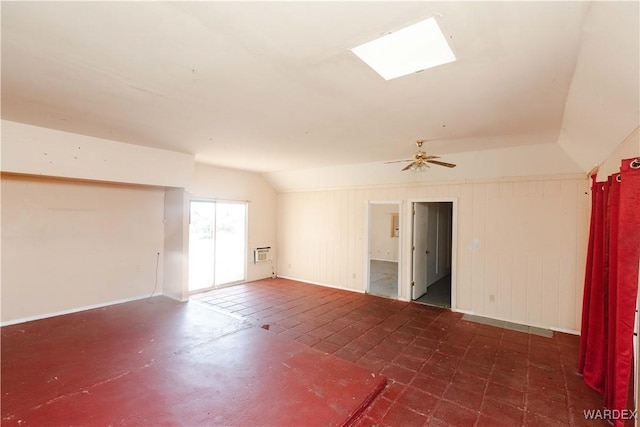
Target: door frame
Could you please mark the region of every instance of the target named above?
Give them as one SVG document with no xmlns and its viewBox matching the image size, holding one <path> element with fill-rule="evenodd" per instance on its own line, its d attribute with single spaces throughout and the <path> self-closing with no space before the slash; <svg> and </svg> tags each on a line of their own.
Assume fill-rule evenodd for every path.
<svg viewBox="0 0 640 427">
<path fill-rule="evenodd" d="M 456 312 L 457 290 L 457 275 L 458 271 L 457 264 L 458 240 L 458 197 L 430 197 L 428 198 L 413 198 L 408 200 L 409 206 L 407 210 L 408 235 L 412 236 L 411 240 L 407 239 L 405 248 L 409 262 L 407 263 L 406 274 L 409 279 L 405 286 L 405 295 L 408 295 L 409 301 L 413 301 L 411 285 L 413 281 L 413 250 L 412 250 L 414 230 L 413 209 L 415 203 L 427 203 L 452 202 L 451 219 L 452 240 L 451 245 L 451 310 Z"/>
<path fill-rule="evenodd" d="M 244 234 L 244 260 L 243 279 L 217 286 L 215 284 L 215 269 L 214 272 L 214 279 L 212 284 L 210 287 L 189 291 L 189 278 L 187 273 L 187 294 L 190 295 L 206 292 L 217 289 L 235 285 L 247 282 L 248 272 L 248 267 L 250 251 L 248 245 L 248 236 L 249 226 L 248 222 L 249 218 L 249 202 L 246 200 L 237 200 L 201 197 L 194 196 L 188 199 L 188 220 L 187 222 L 189 230 L 187 233 L 187 247 L 189 247 L 191 219 L 191 202 L 207 202 L 217 204 L 217 203 L 240 204 L 245 205 Z M 189 257 L 187 257 L 187 270 L 189 270 Z M 214 259 L 211 261 L 215 262 L 215 249 L 214 252 Z M 216 217 L 217 215 L 217 206 L 216 208 Z M 214 239 L 214 246 L 215 244 L 215 237 Z"/>
<path fill-rule="evenodd" d="M 368 200 L 366 203 L 365 228 L 366 232 L 364 233 L 365 239 L 364 245 L 365 249 L 365 271 L 364 275 L 365 279 L 364 288 L 365 293 L 369 293 L 370 279 L 370 264 L 371 260 L 370 253 L 370 235 L 371 213 L 371 205 L 394 205 L 398 206 L 398 220 L 399 234 L 397 246 L 398 258 L 397 294 L 395 299 L 400 299 L 402 287 L 403 245 L 404 240 L 403 237 L 404 233 L 403 220 L 403 201 L 399 200 L 388 201 L 380 200 Z"/>
</svg>

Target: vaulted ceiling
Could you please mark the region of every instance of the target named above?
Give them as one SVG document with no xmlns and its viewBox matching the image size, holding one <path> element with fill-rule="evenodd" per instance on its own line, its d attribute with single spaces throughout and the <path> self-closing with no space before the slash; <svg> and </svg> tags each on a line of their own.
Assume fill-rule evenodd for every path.
<svg viewBox="0 0 640 427">
<path fill-rule="evenodd" d="M 378 166 L 391 175 L 398 167 L 381 162 L 411 157 L 416 139 L 427 139 L 426 150 L 460 163 L 453 176 L 439 170 L 434 176 L 439 179 L 481 176 L 493 163 L 499 176 L 509 172 L 499 165 L 528 164 L 527 173 L 583 173 L 602 160 L 639 125 L 639 63 L 638 2 L 391 2 L 2 2 L 2 119 L 130 143 L 195 154 L 198 161 L 266 173 L 275 181 L 299 179 L 302 171 L 374 172 Z M 458 61 L 386 82 L 349 50 L 355 46 L 435 15 Z"/>
</svg>

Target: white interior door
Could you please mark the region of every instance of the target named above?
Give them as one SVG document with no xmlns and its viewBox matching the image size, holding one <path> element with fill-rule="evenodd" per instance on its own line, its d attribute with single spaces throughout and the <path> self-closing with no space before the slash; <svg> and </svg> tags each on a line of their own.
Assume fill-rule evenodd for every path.
<svg viewBox="0 0 640 427">
<path fill-rule="evenodd" d="M 413 276 L 412 299 L 417 299 L 427 291 L 427 257 L 426 253 L 427 249 L 427 228 L 429 212 L 427 205 L 422 203 L 414 203 L 413 206 L 413 260 Z"/>
</svg>

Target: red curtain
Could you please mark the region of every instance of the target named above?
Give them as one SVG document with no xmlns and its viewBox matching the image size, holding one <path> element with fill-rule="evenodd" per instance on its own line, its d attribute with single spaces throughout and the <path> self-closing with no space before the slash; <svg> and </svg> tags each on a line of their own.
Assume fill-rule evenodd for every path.
<svg viewBox="0 0 640 427">
<path fill-rule="evenodd" d="M 615 350 L 616 334 L 616 319 L 617 295 L 617 275 L 618 271 L 617 264 L 612 257 L 618 251 L 619 213 L 620 191 L 620 174 L 616 174 L 609 177 L 609 206 L 608 210 L 609 224 L 609 242 L 608 249 L 609 253 L 608 272 L 608 299 L 607 303 L 608 317 L 613 320 L 608 321 L 607 336 L 607 350 L 608 348 L 607 360 L 614 361 L 616 354 Z M 608 363 L 605 384 L 604 403 L 607 408 L 613 407 L 613 391 L 612 386 L 615 382 L 615 363 Z"/>
<path fill-rule="evenodd" d="M 606 284 L 608 278 L 605 274 L 605 252 L 608 182 L 595 182 L 595 174 L 592 178 L 592 209 L 585 286 L 583 297 L 582 332 L 581 337 L 581 349 L 579 363 L 579 372 L 583 374 L 585 383 L 600 393 L 604 393 L 607 362 L 607 322 L 606 298 L 607 294 Z"/>
<path fill-rule="evenodd" d="M 630 378 L 633 371 L 633 336 L 638 284 L 638 268 L 640 256 L 640 162 L 636 159 L 627 159 L 622 161 L 620 173 L 613 175 L 605 182 L 597 182 L 592 176 L 592 201 L 591 218 L 583 300 L 582 327 L 578 368 L 586 384 L 604 395 L 604 403 L 607 408 L 620 410 L 627 409 L 629 394 Z M 623 420 L 614 420 L 614 426 L 623 426 Z"/>
</svg>

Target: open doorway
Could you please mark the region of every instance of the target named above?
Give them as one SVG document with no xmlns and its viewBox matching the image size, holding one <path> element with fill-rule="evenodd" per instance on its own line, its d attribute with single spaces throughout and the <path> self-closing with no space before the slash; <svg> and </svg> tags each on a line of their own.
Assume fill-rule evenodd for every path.
<svg viewBox="0 0 640 427">
<path fill-rule="evenodd" d="M 412 281 L 411 298 L 416 302 L 448 308 L 452 308 L 453 280 L 453 252 L 454 210 L 453 201 L 436 201 L 432 202 L 412 202 Z"/>
<path fill-rule="evenodd" d="M 189 251 L 189 292 L 198 292 L 222 286 L 243 282 L 246 276 L 246 210 L 247 206 L 245 202 L 229 202 L 198 200 L 191 200 L 190 205 Z"/>
<path fill-rule="evenodd" d="M 399 294 L 400 272 L 400 214 L 401 206 L 400 202 L 369 202 L 368 217 L 368 275 L 367 292 L 375 295 L 389 297 L 398 299 Z"/>
</svg>

